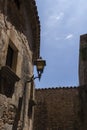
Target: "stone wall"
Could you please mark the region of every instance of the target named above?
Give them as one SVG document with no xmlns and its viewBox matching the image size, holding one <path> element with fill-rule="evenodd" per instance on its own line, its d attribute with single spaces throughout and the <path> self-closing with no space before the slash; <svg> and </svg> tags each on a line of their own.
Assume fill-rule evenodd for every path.
<svg viewBox="0 0 87 130">
<path fill-rule="evenodd" d="M 87 85 L 83 85 L 85 86 L 80 86 L 79 89 L 79 99 L 80 103 L 79 107 L 80 105 L 79 118 L 81 123 L 79 124 L 81 124 L 80 127 L 81 125 L 80 130 L 87 130 Z"/>
<path fill-rule="evenodd" d="M 80 43 L 79 56 L 79 83 L 81 86 L 87 84 L 87 34 L 83 34 L 85 35 L 81 35 L 80 38 Z"/>
<path fill-rule="evenodd" d="M 0 130 L 5 130 L 6 128 L 10 130 L 11 130 L 13 125 L 16 113 L 16 109 L 15 104 L 14 106 L 11 100 L 12 99 L 7 99 L 6 96 L 0 94 Z"/>
<path fill-rule="evenodd" d="M 17 88 L 19 88 L 20 91 L 17 90 L 17 91 L 16 95 L 17 93 L 16 97 L 18 97 L 17 95 L 21 95 L 22 94 L 21 92 L 23 88 L 26 78 L 32 75 L 33 73 L 33 69 L 32 56 L 32 52 L 29 47 L 29 44 L 27 38 L 24 34 L 24 32 L 23 34 L 21 29 L 21 33 L 19 30 L 16 30 L 16 27 L 23 24 L 19 23 L 18 24 L 19 15 L 17 15 L 18 13 L 16 9 L 17 8 L 13 8 L 16 10 L 13 11 L 15 14 L 11 14 L 11 16 L 9 17 L 10 13 L 9 12 L 8 12 L 6 17 L 1 11 L 0 16 L 0 69 L 1 67 L 6 65 L 6 58 L 9 44 L 15 51 L 14 47 L 15 48 L 16 48 L 18 52 L 17 57 L 17 62 L 15 66 L 16 66 L 15 72 L 17 76 L 21 79 L 17 84 L 16 82 L 16 86 L 19 86 L 15 88 L 19 89 Z M 15 6 L 10 5 L 12 4 L 8 2 L 8 6 L 3 6 L 3 11 L 5 7 L 6 8 L 9 9 L 9 10 L 11 13 L 12 9 L 10 8 L 8 7 L 10 6 L 13 7 Z M 16 22 L 17 22 L 17 26 L 10 21 L 11 20 L 10 18 L 12 16 L 14 16 L 13 20 Z M 24 26 L 21 28 L 24 29 Z M 2 2 L 0 3 L 4 3 L 6 2 Z M 1 6 L 3 5 L 1 4 L 0 4 Z M 10 9 L 11 9 L 11 11 L 10 10 Z"/>
<path fill-rule="evenodd" d="M 14 53 L 13 58 L 12 65 L 11 69 L 10 67 L 7 68 L 12 75 L 16 75 L 20 80 L 12 84 L 11 81 L 12 80 L 8 80 L 8 76 L 5 76 L 5 78 L 3 74 L 3 77 L 0 75 L 0 94 L 1 92 L 0 99 L 0 106 L 1 104 L 0 111 L 1 109 L 0 116 L 0 130 L 23 130 L 21 129 L 25 130 L 27 129 L 31 130 L 32 128 L 32 121 L 33 115 L 30 117 L 29 118 L 28 112 L 30 111 L 29 109 L 31 104 L 30 103 L 31 100 L 34 100 L 34 85 L 33 83 L 29 83 L 25 82 L 33 75 L 33 50 L 32 52 L 33 41 L 32 30 L 28 14 L 27 15 L 27 11 L 25 7 L 25 1 L 21 1 L 21 5 L 20 7 L 18 3 L 16 3 L 16 0 L 10 0 L 12 1 L 6 0 L 2 1 L 2 0 L 0 2 L 0 73 L 1 75 L 2 69 L 5 65 L 6 67 L 6 63 L 8 51 L 9 46 L 10 46 Z M 7 96 L 4 91 L 8 89 L 8 93 L 10 91 L 10 87 L 14 87 L 12 92 L 13 92 L 11 96 Z M 9 83 L 7 84 L 6 84 L 5 83 L 5 81 Z M 4 82 L 2 83 L 3 79 L 4 77 Z M 12 120 L 9 119 L 12 118 Z M 2 105 L 1 103 L 2 100 Z M 33 109 L 32 112 L 33 113 Z M 10 112 L 10 116 L 9 114 Z M 6 86 L 4 87 L 5 86 L 3 84 Z"/>
<path fill-rule="evenodd" d="M 34 130 L 79 130 L 81 126 L 81 121 L 79 117 L 80 107 L 79 92 L 79 88 L 52 88 L 47 89 L 37 89 L 36 92 L 36 98 L 37 104 L 35 108 L 35 115 L 34 126 Z"/>
</svg>

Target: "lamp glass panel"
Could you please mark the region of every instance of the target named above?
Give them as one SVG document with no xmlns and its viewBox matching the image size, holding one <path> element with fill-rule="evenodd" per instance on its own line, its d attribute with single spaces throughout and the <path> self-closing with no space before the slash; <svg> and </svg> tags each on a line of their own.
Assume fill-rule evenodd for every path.
<svg viewBox="0 0 87 130">
<path fill-rule="evenodd" d="M 43 70 L 44 66 L 38 65 L 40 66 L 37 66 L 38 71 L 39 70 Z"/>
<path fill-rule="evenodd" d="M 42 61 L 38 61 L 37 64 L 37 68 L 39 69 L 43 69 L 45 65 L 46 64 Z"/>
</svg>

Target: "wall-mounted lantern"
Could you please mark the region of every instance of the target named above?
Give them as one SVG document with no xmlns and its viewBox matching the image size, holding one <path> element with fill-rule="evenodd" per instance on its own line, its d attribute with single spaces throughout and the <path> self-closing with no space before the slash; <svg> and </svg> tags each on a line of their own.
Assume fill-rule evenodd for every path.
<svg viewBox="0 0 87 130">
<path fill-rule="evenodd" d="M 38 76 L 34 77 L 34 75 L 30 78 L 31 79 L 26 82 L 32 82 L 33 79 L 34 81 L 37 77 L 39 80 L 40 81 L 44 68 L 46 65 L 46 61 L 44 60 L 40 57 L 40 58 L 35 61 L 34 60 L 34 65 L 36 65 L 37 72 Z"/>
</svg>

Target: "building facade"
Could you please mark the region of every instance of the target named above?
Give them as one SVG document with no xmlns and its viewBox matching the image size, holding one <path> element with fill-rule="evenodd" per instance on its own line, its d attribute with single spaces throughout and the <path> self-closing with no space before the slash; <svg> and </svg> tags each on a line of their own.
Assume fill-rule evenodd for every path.
<svg viewBox="0 0 87 130">
<path fill-rule="evenodd" d="M 40 89 L 36 89 L 35 97 L 36 97 L 37 104 L 35 108 L 34 125 L 34 130 L 87 130 L 87 34 L 83 35 L 81 35 L 80 38 L 79 57 L 79 83 L 80 83 L 78 87 L 71 87 L 51 88 L 45 89 L 47 88 Z"/>
<path fill-rule="evenodd" d="M 31 76 L 32 78 L 33 72 L 34 61 L 39 58 L 40 38 L 40 24 L 36 5 L 34 0 L 5 0 L 0 0 L 0 130 L 32 130 L 33 115 L 34 95 L 34 83 L 33 81 L 28 83 L 27 80 L 29 80 Z"/>
</svg>

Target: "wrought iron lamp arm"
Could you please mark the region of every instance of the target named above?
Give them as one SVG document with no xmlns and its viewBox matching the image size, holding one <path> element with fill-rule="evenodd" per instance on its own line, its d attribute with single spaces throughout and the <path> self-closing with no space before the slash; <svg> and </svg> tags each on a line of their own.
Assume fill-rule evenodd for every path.
<svg viewBox="0 0 87 130">
<path fill-rule="evenodd" d="M 27 80 L 26 83 L 32 82 L 34 80 L 38 78 L 40 79 L 40 77 L 38 76 L 34 77 L 34 75 L 29 79 L 31 80 Z"/>
</svg>

